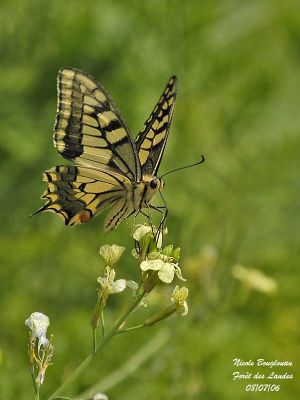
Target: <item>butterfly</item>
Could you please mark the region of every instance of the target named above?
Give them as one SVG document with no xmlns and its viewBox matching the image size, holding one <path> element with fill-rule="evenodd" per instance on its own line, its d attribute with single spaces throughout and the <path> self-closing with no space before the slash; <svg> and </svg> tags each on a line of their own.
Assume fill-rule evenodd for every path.
<svg viewBox="0 0 300 400">
<path fill-rule="evenodd" d="M 144 213 L 143 209 L 153 208 L 163 213 L 165 219 L 167 211 L 166 204 L 159 209 L 151 204 L 151 200 L 163 187 L 163 182 L 157 175 L 167 141 L 173 114 L 177 89 L 177 77 L 171 76 L 157 104 L 134 142 L 127 127 L 118 110 L 104 88 L 91 76 L 75 68 L 63 68 L 59 71 L 57 81 L 58 99 L 57 114 L 54 129 L 54 146 L 65 159 L 73 161 L 76 165 L 62 165 L 51 168 L 43 173 L 43 179 L 49 185 L 41 198 L 46 200 L 46 204 L 35 212 L 49 211 L 57 214 L 69 226 L 86 222 L 106 208 L 111 207 L 104 221 L 104 230 L 109 231 L 116 228 L 122 220 L 133 214 Z"/>
</svg>

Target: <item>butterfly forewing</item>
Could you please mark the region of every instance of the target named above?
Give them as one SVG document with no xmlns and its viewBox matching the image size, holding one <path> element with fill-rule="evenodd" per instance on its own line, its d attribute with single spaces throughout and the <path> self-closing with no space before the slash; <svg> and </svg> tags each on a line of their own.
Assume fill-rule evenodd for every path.
<svg viewBox="0 0 300 400">
<path fill-rule="evenodd" d="M 170 77 L 170 79 L 160 99 L 149 117 L 146 121 L 143 130 L 140 132 L 135 141 L 143 174 L 156 175 L 162 158 L 163 153 L 167 140 L 172 119 L 176 97 L 177 89 L 177 80 L 176 76 Z"/>
<path fill-rule="evenodd" d="M 56 122 L 54 132 L 54 143 L 61 155 L 82 165 L 87 165 L 96 168 L 104 168 L 117 170 L 133 180 L 140 179 L 141 173 L 135 146 L 129 134 L 126 126 L 113 103 L 100 84 L 91 77 L 78 70 L 64 68 L 59 71 L 58 78 L 58 102 Z"/>
</svg>

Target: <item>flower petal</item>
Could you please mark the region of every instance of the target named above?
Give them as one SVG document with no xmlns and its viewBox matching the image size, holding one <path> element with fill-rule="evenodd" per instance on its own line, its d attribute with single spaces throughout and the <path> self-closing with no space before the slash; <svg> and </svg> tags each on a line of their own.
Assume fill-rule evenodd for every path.
<svg viewBox="0 0 300 400">
<path fill-rule="evenodd" d="M 133 234 L 133 238 L 137 241 L 140 241 L 145 235 L 151 231 L 151 227 L 146 225 L 142 225 L 138 227 Z"/>
<path fill-rule="evenodd" d="M 189 293 L 188 288 L 184 287 L 182 287 L 180 288 L 177 284 L 176 287 L 175 287 L 171 297 L 171 300 L 176 303 L 180 306 L 183 305 L 187 298 Z"/>
<path fill-rule="evenodd" d="M 188 314 L 188 305 L 186 301 L 185 301 L 177 311 L 181 316 L 184 316 Z"/>
<path fill-rule="evenodd" d="M 97 281 L 103 288 L 106 288 L 108 285 L 108 281 L 106 277 L 99 277 L 98 276 Z"/>
<path fill-rule="evenodd" d="M 153 270 L 159 270 L 164 266 L 164 262 L 162 260 L 158 259 L 153 259 L 155 260 L 147 260 L 143 261 L 140 265 L 140 267 L 142 271 Z"/>
<path fill-rule="evenodd" d="M 136 291 L 137 290 L 139 286 L 138 283 L 132 280 L 127 280 L 126 283 L 127 287 L 128 287 L 132 290 Z"/>
<path fill-rule="evenodd" d="M 186 281 L 186 279 L 182 277 L 182 275 L 180 267 L 179 268 L 178 264 L 173 264 L 175 271 L 176 275 L 178 278 L 179 279 L 183 281 Z"/>
<path fill-rule="evenodd" d="M 170 283 L 172 282 L 174 278 L 175 270 L 173 264 L 169 263 L 163 263 L 163 265 L 161 269 L 159 270 L 158 275 L 161 281 L 165 283 Z"/>
<path fill-rule="evenodd" d="M 119 279 L 112 283 L 109 289 L 110 294 L 122 292 L 126 287 L 126 280 L 124 279 Z"/>
<path fill-rule="evenodd" d="M 125 249 L 125 247 L 116 245 L 115 244 L 111 245 L 106 244 L 106 245 L 101 246 L 99 252 L 109 266 L 113 265 L 119 260 L 123 253 Z"/>
</svg>

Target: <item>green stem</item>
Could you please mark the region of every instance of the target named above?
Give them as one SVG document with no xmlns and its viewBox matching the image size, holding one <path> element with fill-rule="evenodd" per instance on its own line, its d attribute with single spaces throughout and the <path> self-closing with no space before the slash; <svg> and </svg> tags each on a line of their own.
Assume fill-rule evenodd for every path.
<svg viewBox="0 0 300 400">
<path fill-rule="evenodd" d="M 39 387 L 40 386 L 36 385 L 36 389 L 35 400 L 39 400 L 40 399 L 39 392 Z"/>
<path fill-rule="evenodd" d="M 34 387 L 35 393 L 36 396 L 38 394 L 38 390 L 35 379 L 34 372 L 33 373 L 31 368 L 30 370 L 31 374 Z"/>
<path fill-rule="evenodd" d="M 104 315 L 104 311 L 102 308 L 101 313 L 101 325 L 102 335 L 104 338 L 105 334 L 105 326 Z"/>
<path fill-rule="evenodd" d="M 144 296 L 145 293 L 143 289 L 136 297 L 132 302 L 128 309 L 127 310 L 119 319 L 114 326 L 106 336 L 105 335 L 96 350 L 97 352 L 116 334 L 117 334 L 120 328 L 135 308 L 140 302 Z"/>
<path fill-rule="evenodd" d="M 93 353 L 96 353 L 97 341 L 97 332 L 96 328 L 93 328 Z"/>
<path fill-rule="evenodd" d="M 58 396 L 60 397 L 56 397 L 56 400 L 73 400 L 73 399 L 68 397 L 64 397 Z"/>
<path fill-rule="evenodd" d="M 59 394 L 73 383 L 83 371 L 90 363 L 93 357 L 96 353 L 91 353 L 83 360 L 75 370 L 63 384 L 50 396 L 48 400 L 51 400 L 57 397 L 58 397 Z"/>
<path fill-rule="evenodd" d="M 76 399 L 84 400 L 91 399 L 93 394 L 97 392 L 106 392 L 116 385 L 118 384 L 131 375 L 144 363 L 163 347 L 165 346 L 170 338 L 170 332 L 164 329 L 157 334 L 145 345 L 136 352 L 134 354 L 132 357 L 116 370 L 88 389 L 84 392 L 79 394 Z"/>
<path fill-rule="evenodd" d="M 38 400 L 39 400 L 39 387 L 36 382 L 34 371 L 34 367 L 31 363 L 30 361 L 30 373 L 32 378 L 35 394 L 35 399 Z"/>
<path fill-rule="evenodd" d="M 126 320 L 131 313 L 140 302 L 144 296 L 144 291 L 142 290 L 136 297 L 123 315 L 119 319 L 110 331 L 103 337 L 101 341 L 95 349 L 95 352 L 88 355 L 79 365 L 75 370 L 57 390 L 50 396 L 48 400 L 52 400 L 57 397 L 61 392 L 70 387 L 73 382 L 77 379 L 90 363 L 94 357 L 113 337 L 117 334 L 119 329 Z"/>
</svg>

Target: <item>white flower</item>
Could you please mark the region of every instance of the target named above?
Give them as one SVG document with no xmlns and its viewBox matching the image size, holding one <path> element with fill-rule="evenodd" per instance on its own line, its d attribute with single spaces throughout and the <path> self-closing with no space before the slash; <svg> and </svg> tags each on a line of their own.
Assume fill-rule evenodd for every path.
<svg viewBox="0 0 300 400">
<path fill-rule="evenodd" d="M 235 278 L 239 280 L 249 287 L 258 291 L 263 292 L 267 294 L 273 294 L 277 289 L 277 283 L 274 279 L 267 276 L 261 271 L 257 269 L 251 268 L 247 268 L 239 264 L 235 264 L 232 269 L 232 274 Z"/>
<path fill-rule="evenodd" d="M 179 288 L 179 286 L 176 286 L 171 297 L 171 301 L 174 302 L 177 306 L 177 312 L 184 316 L 188 313 L 188 306 L 186 300 L 188 296 L 188 288 L 184 287 Z"/>
<path fill-rule="evenodd" d="M 150 259 L 152 260 L 147 260 L 143 261 L 140 265 L 141 270 L 145 272 L 145 271 L 150 270 L 158 271 L 158 276 L 161 281 L 165 283 L 170 283 L 173 281 L 175 273 L 180 280 L 186 281 L 185 280 L 181 275 L 181 271 L 177 263 L 167 262 L 166 262 L 161 259 Z"/>
<path fill-rule="evenodd" d="M 119 260 L 123 253 L 125 249 L 125 247 L 119 246 L 114 244 L 112 245 L 106 245 L 108 244 L 101 246 L 99 252 L 100 254 L 104 259 L 106 261 L 107 265 L 111 266 L 115 264 Z"/>
<path fill-rule="evenodd" d="M 137 241 L 140 241 L 147 233 L 151 232 L 151 227 L 146 225 L 139 225 L 138 227 L 133 234 L 133 238 Z"/>
<path fill-rule="evenodd" d="M 114 282 L 115 274 L 115 270 L 110 268 L 108 265 L 105 270 L 105 275 L 106 276 L 97 278 L 97 282 L 102 286 L 103 291 L 104 291 L 108 294 L 112 294 L 121 292 L 126 288 L 127 284 L 125 279 L 119 279 L 115 281 Z"/>
<path fill-rule="evenodd" d="M 46 337 L 47 330 L 50 324 L 49 318 L 45 315 L 39 312 L 35 312 L 30 315 L 30 317 L 25 321 L 25 325 L 27 325 L 31 331 L 32 337 L 33 339 L 38 338 L 38 348 L 39 350 L 42 345 L 47 346 L 49 342 L 47 338 Z"/>
</svg>

